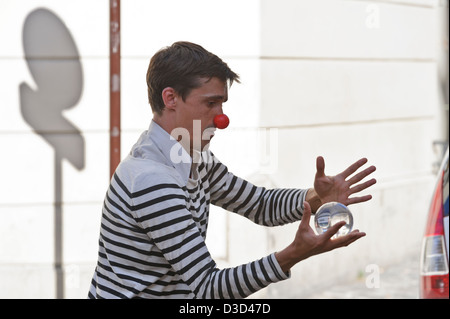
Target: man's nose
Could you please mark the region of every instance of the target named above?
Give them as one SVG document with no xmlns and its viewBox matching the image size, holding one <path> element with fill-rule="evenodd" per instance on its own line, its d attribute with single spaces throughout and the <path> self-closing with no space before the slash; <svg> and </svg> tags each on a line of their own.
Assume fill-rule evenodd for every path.
<svg viewBox="0 0 450 319">
<path fill-rule="evenodd" d="M 221 103 L 217 108 L 217 113 L 216 111 L 215 115 L 219 115 L 224 114 L 223 111 L 223 106 Z"/>
<path fill-rule="evenodd" d="M 225 129 L 229 124 L 229 120 L 228 116 L 222 113 L 223 114 L 219 114 L 214 117 L 214 126 L 219 129 Z"/>
</svg>

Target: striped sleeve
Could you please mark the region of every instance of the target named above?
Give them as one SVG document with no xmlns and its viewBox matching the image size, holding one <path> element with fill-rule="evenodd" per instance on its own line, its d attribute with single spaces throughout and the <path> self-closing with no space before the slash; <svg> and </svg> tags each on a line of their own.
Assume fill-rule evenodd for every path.
<svg viewBox="0 0 450 319">
<path fill-rule="evenodd" d="M 263 187 L 258 187 L 234 175 L 210 152 L 207 159 L 211 196 L 211 203 L 233 212 L 241 215 L 260 225 L 269 226 L 277 226 L 298 221 L 302 218 L 303 210 L 303 204 L 307 191 L 306 189 L 266 189 Z"/>
<path fill-rule="evenodd" d="M 185 187 L 178 185 L 169 176 L 159 178 L 161 183 L 154 186 L 150 192 L 141 192 L 140 197 L 135 195 L 129 208 L 136 221 L 147 234 L 162 253 L 165 259 L 197 298 L 244 298 L 274 282 L 285 279 L 289 276 L 282 271 L 273 254 L 251 263 L 233 268 L 219 270 L 211 256 L 190 211 L 185 208 L 187 199 Z"/>
</svg>

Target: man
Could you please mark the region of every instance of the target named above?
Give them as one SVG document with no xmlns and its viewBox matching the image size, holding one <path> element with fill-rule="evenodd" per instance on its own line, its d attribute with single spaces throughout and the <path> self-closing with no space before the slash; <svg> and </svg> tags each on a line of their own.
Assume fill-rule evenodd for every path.
<svg viewBox="0 0 450 319">
<path fill-rule="evenodd" d="M 233 175 L 207 148 L 214 133 L 214 117 L 223 113 L 222 106 L 228 99 L 228 87 L 240 78 L 221 59 L 195 44 L 186 42 L 177 42 L 155 54 L 150 63 L 147 75 L 148 93 L 154 116 L 148 130 L 144 132 L 127 157 L 118 167 L 112 179 L 104 202 L 99 244 L 99 256 L 89 293 L 89 298 L 244 298 L 270 284 L 289 278 L 291 267 L 308 257 L 348 245 L 366 234 L 356 231 L 335 239 L 330 239 L 345 222 L 337 224 L 318 237 L 309 226 L 310 214 L 325 202 L 337 201 L 347 205 L 367 201 L 372 196 L 349 197 L 375 184 L 375 179 L 357 184 L 374 171 L 374 166 L 363 170 L 346 180 L 367 162 L 365 158 L 352 165 L 341 174 L 331 177 L 324 175 L 324 158 L 318 157 L 314 189 L 267 189 L 255 186 Z M 288 247 L 250 263 L 227 269 L 218 269 L 205 244 L 210 203 L 246 217 L 256 223 L 269 227 L 302 220 L 292 243 Z"/>
</svg>

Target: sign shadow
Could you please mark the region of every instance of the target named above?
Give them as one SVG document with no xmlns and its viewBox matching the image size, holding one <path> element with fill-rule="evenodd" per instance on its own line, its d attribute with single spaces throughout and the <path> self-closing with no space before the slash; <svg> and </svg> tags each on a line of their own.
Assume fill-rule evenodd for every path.
<svg viewBox="0 0 450 319">
<path fill-rule="evenodd" d="M 26 63 L 34 81 L 33 87 L 24 82 L 19 86 L 20 100 L 20 108 L 23 119 L 33 130 L 37 134 L 45 140 L 54 150 L 54 264 L 56 276 L 56 298 L 64 298 L 63 243 L 63 182 L 62 161 L 65 159 L 78 170 L 82 170 L 85 166 L 85 142 L 80 130 L 64 116 L 63 112 L 76 106 L 82 94 L 83 86 L 83 71 L 77 47 L 70 32 L 64 23 L 56 14 L 45 8 L 38 8 L 28 14 L 23 25 L 22 39 Z"/>
</svg>

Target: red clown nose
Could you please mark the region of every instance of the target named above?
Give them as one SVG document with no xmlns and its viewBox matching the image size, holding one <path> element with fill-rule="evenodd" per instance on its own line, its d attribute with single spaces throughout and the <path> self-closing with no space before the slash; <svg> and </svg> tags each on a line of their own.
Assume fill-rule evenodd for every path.
<svg viewBox="0 0 450 319">
<path fill-rule="evenodd" d="M 214 124 L 216 128 L 221 129 L 225 129 L 229 124 L 229 119 L 227 115 L 223 114 L 219 114 L 214 117 Z"/>
</svg>

